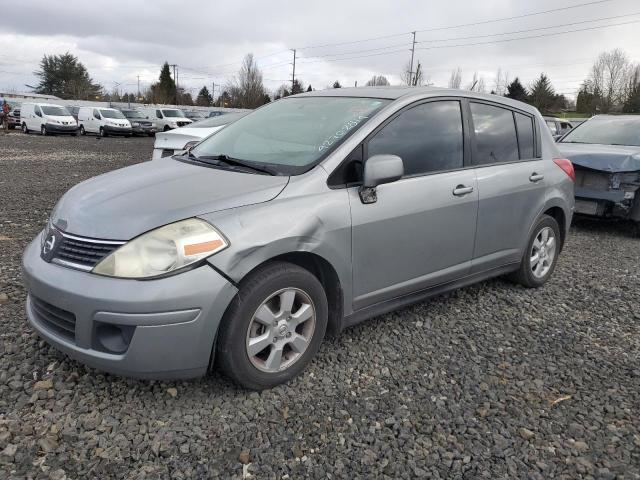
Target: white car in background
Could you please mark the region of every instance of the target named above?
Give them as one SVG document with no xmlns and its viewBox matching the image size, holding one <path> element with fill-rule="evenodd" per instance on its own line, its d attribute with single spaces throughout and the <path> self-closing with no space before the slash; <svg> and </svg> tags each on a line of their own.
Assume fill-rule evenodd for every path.
<svg viewBox="0 0 640 480">
<path fill-rule="evenodd" d="M 182 127 L 168 132 L 156 132 L 152 159 L 158 159 L 180 153 L 184 151 L 225 126 L 235 121 L 249 113 L 249 111 L 244 112 L 232 113 L 206 119 L 202 121 L 196 122 L 186 127 Z"/>
<path fill-rule="evenodd" d="M 156 108 L 148 107 L 140 110 L 145 114 L 146 118 L 155 123 L 156 131 L 158 132 L 165 131 L 186 126 L 194 122 L 186 117 L 182 110 L 175 108 Z"/>
</svg>

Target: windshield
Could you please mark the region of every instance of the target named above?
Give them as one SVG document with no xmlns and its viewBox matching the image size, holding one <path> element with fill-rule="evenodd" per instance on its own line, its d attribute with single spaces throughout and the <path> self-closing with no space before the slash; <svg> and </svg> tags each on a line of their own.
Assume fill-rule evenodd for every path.
<svg viewBox="0 0 640 480">
<path fill-rule="evenodd" d="M 144 119 L 145 117 L 141 112 L 137 111 L 123 111 L 124 116 L 129 119 Z"/>
<path fill-rule="evenodd" d="M 163 109 L 162 112 L 164 117 L 174 117 L 183 118 L 185 117 L 184 113 L 180 110 L 167 110 Z"/>
<path fill-rule="evenodd" d="M 640 146 L 640 116 L 607 116 L 605 117 L 595 117 L 581 124 L 569 132 L 561 141 L 561 143 L 577 143 L 598 144 L 617 145 Z"/>
<path fill-rule="evenodd" d="M 70 116 L 70 114 L 66 109 L 66 108 L 58 106 L 41 106 L 41 108 L 42 112 L 46 115 L 55 116 Z"/>
<path fill-rule="evenodd" d="M 354 132 L 389 101 L 384 99 L 340 97 L 300 97 L 280 100 L 259 109 L 216 133 L 199 144 L 191 151 L 195 156 L 200 157 L 222 155 L 258 164 L 269 164 L 280 173 L 289 174 L 298 174 L 307 170 Z"/>
<path fill-rule="evenodd" d="M 104 109 L 100 109 L 100 111 L 103 117 L 106 118 L 120 119 L 124 119 L 126 118 L 120 111 L 114 110 Z"/>
<path fill-rule="evenodd" d="M 243 112 L 241 113 L 228 114 L 223 116 L 211 117 L 201 121 L 196 122 L 190 125 L 189 124 L 189 128 L 207 128 L 221 126 L 229 124 L 234 122 L 240 118 L 245 116 L 250 112 Z"/>
</svg>

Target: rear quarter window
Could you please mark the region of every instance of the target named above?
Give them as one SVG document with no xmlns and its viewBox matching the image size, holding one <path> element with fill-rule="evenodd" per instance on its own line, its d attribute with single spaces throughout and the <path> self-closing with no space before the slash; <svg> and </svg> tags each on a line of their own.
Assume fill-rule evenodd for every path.
<svg viewBox="0 0 640 480">
<path fill-rule="evenodd" d="M 520 158 L 516 133 L 516 128 L 512 111 L 508 109 L 491 105 L 471 102 L 470 106 L 474 130 L 476 148 L 474 158 L 474 164 L 482 165 L 516 161 Z"/>
<path fill-rule="evenodd" d="M 513 113 L 516 121 L 520 156 L 520 159 L 529 159 L 534 158 L 534 135 L 533 118 L 527 115 L 516 112 Z"/>
</svg>

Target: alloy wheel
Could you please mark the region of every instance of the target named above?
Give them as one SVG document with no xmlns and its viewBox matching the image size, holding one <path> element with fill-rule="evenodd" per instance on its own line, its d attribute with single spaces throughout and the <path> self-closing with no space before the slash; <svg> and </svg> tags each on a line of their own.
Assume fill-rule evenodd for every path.
<svg viewBox="0 0 640 480">
<path fill-rule="evenodd" d="M 539 279 L 544 277 L 549 271 L 553 265 L 555 259 L 557 244 L 555 234 L 552 228 L 548 227 L 544 227 L 537 234 L 533 242 L 530 254 L 530 267 L 534 276 Z"/>
<path fill-rule="evenodd" d="M 257 309 L 248 327 L 246 338 L 246 352 L 253 366 L 259 370 L 265 372 L 273 373 L 285 370 L 299 360 L 307 349 L 315 332 L 316 320 L 316 311 L 313 302 L 308 294 L 298 288 L 287 288 L 278 291 L 269 296 Z"/>
</svg>

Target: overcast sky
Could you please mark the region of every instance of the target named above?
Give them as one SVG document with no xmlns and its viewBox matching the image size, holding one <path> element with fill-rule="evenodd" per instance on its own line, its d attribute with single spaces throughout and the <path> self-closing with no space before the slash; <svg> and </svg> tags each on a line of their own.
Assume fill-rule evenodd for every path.
<svg viewBox="0 0 640 480">
<path fill-rule="evenodd" d="M 180 84 L 195 94 L 204 85 L 223 85 L 235 74 L 244 55 L 252 51 L 261 66 L 266 87 L 272 90 L 291 79 L 292 48 L 298 49 L 296 77 L 319 90 L 338 80 L 344 86 L 362 85 L 374 74 L 383 74 L 396 85 L 411 56 L 411 31 L 417 30 L 415 60 L 421 62 L 431 83 L 446 87 L 452 68 L 462 67 L 463 86 L 469 83 L 477 70 L 491 91 L 498 68 L 528 85 L 541 72 L 546 71 L 558 93 L 574 94 L 599 52 L 619 47 L 634 61 L 640 61 L 640 2 L 636 0 L 536 0 L 449 0 L 444 2 L 399 0 L 391 1 L 349 1 L 295 2 L 247 0 L 235 1 L 156 0 L 152 2 L 111 0 L 107 2 L 79 0 L 50 1 L 22 0 L 3 3 L 0 14 L 0 90 L 28 91 L 24 84 L 35 85 L 38 79 L 33 75 L 43 54 L 74 53 L 86 65 L 92 78 L 111 91 L 118 82 L 122 91 L 136 92 L 138 74 L 143 89 L 156 80 L 163 61 L 178 64 Z M 535 12 L 580 5 L 584 6 L 539 15 Z M 499 18 L 528 16 L 493 22 Z"/>
</svg>

